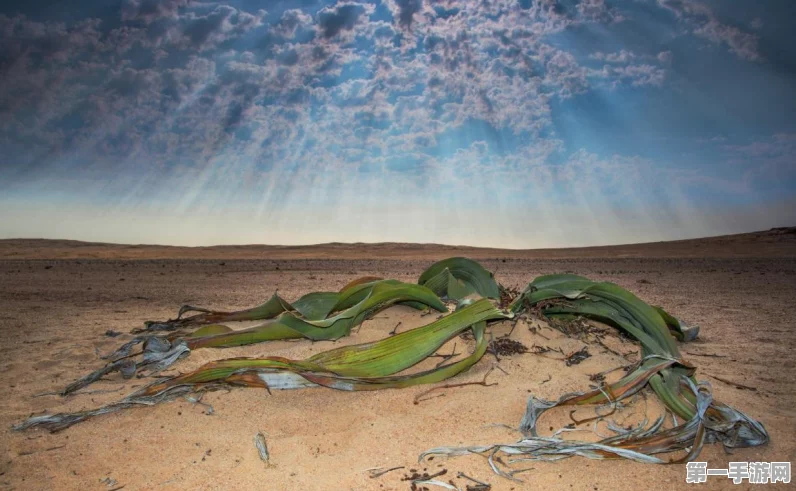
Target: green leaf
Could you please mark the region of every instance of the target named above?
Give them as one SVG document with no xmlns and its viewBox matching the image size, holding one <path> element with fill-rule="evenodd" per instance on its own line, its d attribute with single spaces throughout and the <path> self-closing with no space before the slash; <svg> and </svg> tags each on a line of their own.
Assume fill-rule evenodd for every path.
<svg viewBox="0 0 796 491">
<path fill-rule="evenodd" d="M 461 257 L 454 257 L 437 262 L 424 271 L 419 278 L 418 283 L 427 286 L 438 295 L 452 299 L 457 300 L 476 292 L 482 297 L 496 299 L 500 297 L 499 289 L 492 273 L 483 268 L 480 264 L 470 259 Z"/>
</svg>

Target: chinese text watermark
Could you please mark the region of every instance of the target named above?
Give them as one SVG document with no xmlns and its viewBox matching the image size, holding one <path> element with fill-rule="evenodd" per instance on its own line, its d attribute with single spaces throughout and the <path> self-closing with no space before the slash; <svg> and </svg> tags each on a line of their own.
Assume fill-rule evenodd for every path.
<svg viewBox="0 0 796 491">
<path fill-rule="evenodd" d="M 689 462 L 686 466 L 686 483 L 706 483 L 709 476 L 721 476 L 731 479 L 734 484 L 740 484 L 746 481 L 751 484 L 778 483 L 791 483 L 791 462 L 729 462 L 728 468 L 724 469 L 718 468 L 707 468 L 707 462 Z"/>
</svg>

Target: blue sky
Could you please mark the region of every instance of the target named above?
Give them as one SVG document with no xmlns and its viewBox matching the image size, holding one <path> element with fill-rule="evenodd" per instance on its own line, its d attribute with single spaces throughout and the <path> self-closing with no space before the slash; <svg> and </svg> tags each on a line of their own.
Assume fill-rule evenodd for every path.
<svg viewBox="0 0 796 491">
<path fill-rule="evenodd" d="M 233 1 L 145 0 L 62 2 L 33 0 L 0 4 L 0 237 L 42 237 L 133 243 L 204 245 L 228 243 L 427 242 L 520 248 L 573 246 L 663 240 L 748 231 L 796 224 L 796 42 L 791 25 L 796 7 L 790 0 L 731 1 L 727 0 L 513 0 Z"/>
</svg>

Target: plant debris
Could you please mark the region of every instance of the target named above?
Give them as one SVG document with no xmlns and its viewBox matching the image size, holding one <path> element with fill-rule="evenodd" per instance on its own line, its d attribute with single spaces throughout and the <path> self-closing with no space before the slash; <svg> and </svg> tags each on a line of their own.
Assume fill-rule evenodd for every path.
<svg viewBox="0 0 796 491">
<path fill-rule="evenodd" d="M 466 487 L 466 491 L 489 491 L 491 488 L 491 484 L 478 480 L 467 475 L 461 472 L 458 472 L 457 477 L 461 478 L 466 479 L 474 483 L 473 485 L 468 484 Z"/>
<path fill-rule="evenodd" d="M 417 394 L 414 399 L 414 404 L 417 405 L 424 400 L 430 399 L 429 398 L 423 399 L 427 395 L 435 391 L 473 385 L 478 385 L 486 387 L 497 385 L 497 383 L 492 383 L 490 384 L 486 383 L 487 378 L 498 365 L 493 365 L 485 374 L 481 381 L 450 384 L 445 384 L 428 389 Z"/>
<path fill-rule="evenodd" d="M 499 291 L 500 295 L 499 302 L 499 306 L 502 308 L 506 308 L 519 296 L 521 292 L 516 288 L 499 285 Z"/>
<path fill-rule="evenodd" d="M 570 337 L 581 339 L 583 336 L 595 331 L 594 326 L 589 323 L 585 318 L 579 317 L 570 318 L 565 317 L 563 318 L 548 318 L 548 322 L 551 327 Z M 555 303 L 550 302 L 551 305 Z"/>
<path fill-rule="evenodd" d="M 489 347 L 491 352 L 501 356 L 510 356 L 518 354 L 523 354 L 528 352 L 528 348 L 520 342 L 506 337 L 502 337 L 491 341 Z"/>
<path fill-rule="evenodd" d="M 562 360 L 566 358 L 566 355 L 561 348 L 552 348 L 548 346 L 542 346 L 533 344 L 529 350 L 529 352 L 544 357 L 558 360 Z M 546 355 L 549 353 L 559 353 L 563 356 L 561 358 L 553 357 Z"/>
<path fill-rule="evenodd" d="M 514 313 L 531 310 L 548 319 L 563 319 L 572 327 L 572 318 L 581 317 L 599 320 L 626 332 L 641 344 L 643 359 L 628 368 L 627 374 L 616 382 L 601 385 L 590 392 L 565 394 L 556 402 L 529 397 L 525 414 L 519 428 L 524 436 L 519 442 L 465 447 L 438 447 L 421 454 L 420 461 L 427 456 L 452 456 L 478 454 L 485 456 L 494 473 L 516 481 L 515 474 L 529 469 L 513 470 L 510 465 L 517 462 L 558 460 L 576 455 L 592 459 L 624 458 L 638 462 L 660 464 L 695 461 L 705 443 L 721 442 L 726 449 L 763 445 L 769 441 L 769 436 L 763 425 L 740 411 L 714 400 L 710 383 L 695 381 L 696 368 L 681 357 L 676 340 L 688 341 L 696 335 L 696 328 L 688 328 L 661 308 L 648 305 L 623 288 L 608 282 L 594 282 L 576 274 L 545 275 L 535 279 L 511 307 Z M 560 429 L 547 438 L 537 434 L 537 423 L 543 413 L 553 408 L 563 406 L 596 405 L 608 406 L 611 410 L 590 418 L 576 420 L 570 411 L 570 417 L 576 425 L 591 422 L 596 425 L 614 413 L 622 402 L 640 392 L 648 384 L 668 410 L 650 425 L 647 419 L 637 426 L 627 429 L 610 420 L 607 425 L 617 434 L 595 441 L 583 441 L 558 437 L 562 432 L 575 430 L 569 426 Z M 585 349 L 566 356 L 568 362 L 585 358 L 588 353 Z M 678 451 L 686 452 L 679 458 L 660 458 L 655 455 Z M 663 429 L 664 419 L 669 412 L 673 415 L 674 427 Z M 683 418 L 684 423 L 678 423 L 675 417 Z"/>
<path fill-rule="evenodd" d="M 565 359 L 566 361 L 566 365 L 569 366 L 578 365 L 584 360 L 591 357 L 587 347 L 583 347 L 582 349 L 573 352 L 567 355 Z"/>
<path fill-rule="evenodd" d="M 270 462 L 270 456 L 267 445 L 266 437 L 262 432 L 258 432 L 254 438 L 255 446 L 258 452 L 260 459 L 267 464 L 271 463 Z"/>
<path fill-rule="evenodd" d="M 395 470 L 402 469 L 406 466 L 397 466 L 392 468 L 384 469 L 380 467 L 379 468 L 367 469 L 370 478 L 377 478 Z"/>
<path fill-rule="evenodd" d="M 106 485 L 106 486 L 110 488 L 114 487 L 117 483 L 118 482 L 114 479 L 110 477 L 106 477 L 105 479 L 101 479 L 99 482 Z M 117 488 L 115 489 L 119 489 L 121 488 Z"/>
<path fill-rule="evenodd" d="M 604 382 L 605 378 L 605 374 L 602 372 L 601 372 L 590 375 L 589 380 L 593 382 L 601 383 Z"/>
<path fill-rule="evenodd" d="M 411 491 L 421 491 L 428 488 L 418 487 L 415 481 L 428 481 L 432 480 L 437 477 L 447 474 L 447 469 L 443 469 L 433 474 L 429 474 L 424 468 L 424 472 L 420 473 L 414 469 L 410 469 L 409 474 L 405 474 L 401 481 L 411 481 Z"/>
<path fill-rule="evenodd" d="M 745 385 L 713 375 L 707 375 L 724 383 L 732 386 L 738 389 L 743 390 L 757 391 L 757 388 L 750 386 Z"/>
</svg>

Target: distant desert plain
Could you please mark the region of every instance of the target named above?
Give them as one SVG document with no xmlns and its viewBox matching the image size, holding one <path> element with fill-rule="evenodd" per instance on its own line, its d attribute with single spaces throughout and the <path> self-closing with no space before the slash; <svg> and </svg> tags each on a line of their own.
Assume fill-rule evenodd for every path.
<svg viewBox="0 0 796 491">
<path fill-rule="evenodd" d="M 637 344 L 617 337 L 611 351 L 563 334 L 540 320 L 495 323 L 491 328 L 495 336 L 509 333 L 526 347 L 543 346 L 569 353 L 586 347 L 591 356 L 575 366 L 531 351 L 498 357 L 488 353 L 477 365 L 447 382 L 480 381 L 489 370 L 489 386 L 471 385 L 440 390 L 415 404 L 415 398 L 429 386 L 366 392 L 345 392 L 322 388 L 284 391 L 241 388 L 207 393 L 200 405 L 184 399 L 97 417 L 52 434 L 42 430 L 12 431 L 10 426 L 38 413 L 86 410 L 121 398 L 146 382 L 142 379 L 123 380 L 117 373 L 70 397 L 49 394 L 104 364 L 99 357 L 132 338 L 130 331 L 147 321 L 173 318 L 184 303 L 231 311 L 260 304 L 275 292 L 289 301 L 311 291 L 336 291 L 356 278 L 372 275 L 415 283 L 420 273 L 437 259 L 461 255 L 478 260 L 506 287 L 522 289 L 538 275 L 568 272 L 615 283 L 701 329 L 698 340 L 680 346 L 684 357 L 697 366 L 697 379 L 710 381 L 716 397 L 764 423 L 772 439 L 766 446 L 725 452 L 719 445 L 707 445 L 699 458 L 713 468 L 726 468 L 730 461 L 796 461 L 796 228 L 782 228 L 754 233 L 669 242 L 570 249 L 508 250 L 422 244 L 325 244 L 310 246 L 242 246 L 184 247 L 90 243 L 64 240 L 0 239 L 0 486 L 4 489 L 159 490 L 181 489 L 410 490 L 413 476 L 428 474 L 463 491 L 475 483 L 459 473 L 489 484 L 493 490 L 551 489 L 600 490 L 697 489 L 685 481 L 685 466 L 590 460 L 578 457 L 556 462 L 533 462 L 514 482 L 494 474 L 485 458 L 477 455 L 417 462 L 420 453 L 434 447 L 514 442 L 529 394 L 554 400 L 564 393 L 590 388 L 590 375 L 637 360 Z M 400 331 L 427 324 L 430 318 L 400 305 L 382 311 L 338 342 L 278 341 L 237 348 L 197 350 L 165 374 L 190 371 L 211 360 L 238 356 L 302 358 L 334 347 L 383 339 L 400 324 Z M 542 419 L 543 430 L 558 428 L 571 421 L 563 409 Z M 260 431 L 266 436 L 271 461 L 266 464 L 260 459 L 252 438 Z M 724 477 L 712 477 L 698 489 L 726 489 L 732 483 Z M 373 468 L 397 469 L 371 478 Z M 465 338 L 456 340 L 462 352 L 472 343 Z M 652 394 L 646 404 L 657 404 Z"/>
</svg>

